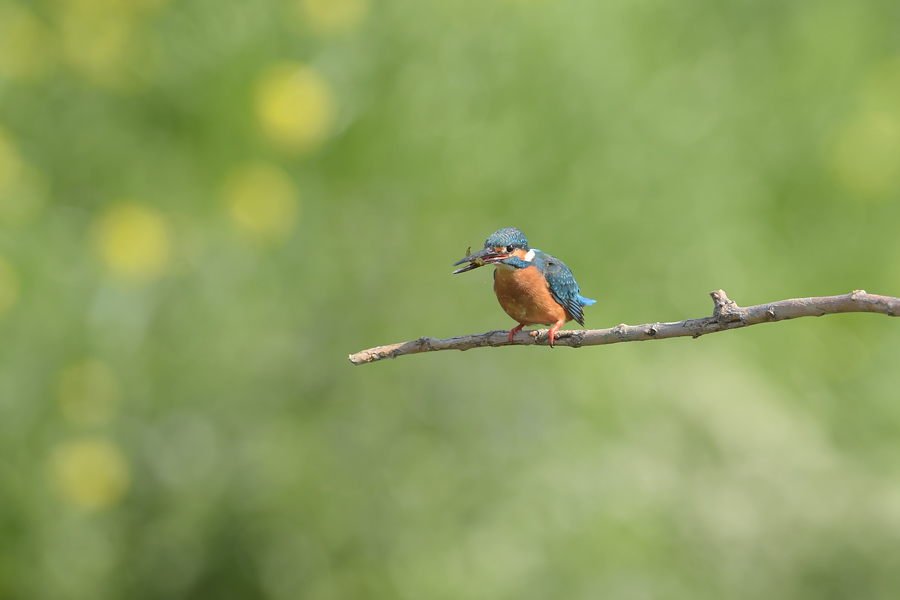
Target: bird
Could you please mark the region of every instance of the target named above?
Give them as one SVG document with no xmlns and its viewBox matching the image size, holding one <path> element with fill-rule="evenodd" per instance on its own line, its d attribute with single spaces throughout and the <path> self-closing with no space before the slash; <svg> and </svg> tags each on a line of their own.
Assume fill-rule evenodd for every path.
<svg viewBox="0 0 900 600">
<path fill-rule="evenodd" d="M 583 307 L 595 304 L 596 300 L 581 296 L 579 287 L 570 269 L 560 260 L 535 248 L 531 248 L 524 234 L 518 228 L 508 227 L 496 231 L 487 238 L 483 249 L 474 253 L 467 251 L 467 255 L 452 266 L 467 265 L 454 271 L 453 274 L 463 273 L 486 265 L 494 265 L 494 291 L 502 309 L 519 324 L 509 331 L 508 339 L 511 343 L 516 332 L 529 325 L 550 325 L 549 344 L 553 347 L 556 333 L 566 322 L 574 320 L 584 327 Z"/>
</svg>

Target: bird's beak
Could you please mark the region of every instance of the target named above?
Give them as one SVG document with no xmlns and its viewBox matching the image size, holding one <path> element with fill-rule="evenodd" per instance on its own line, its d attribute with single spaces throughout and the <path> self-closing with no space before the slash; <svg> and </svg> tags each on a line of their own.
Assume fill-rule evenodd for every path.
<svg viewBox="0 0 900 600">
<path fill-rule="evenodd" d="M 508 257 L 508 254 L 498 253 L 491 249 L 486 248 L 475 253 L 471 254 L 453 264 L 453 266 L 457 266 L 463 263 L 470 263 L 465 266 L 454 271 L 453 274 L 463 273 L 485 265 L 500 261 Z"/>
</svg>

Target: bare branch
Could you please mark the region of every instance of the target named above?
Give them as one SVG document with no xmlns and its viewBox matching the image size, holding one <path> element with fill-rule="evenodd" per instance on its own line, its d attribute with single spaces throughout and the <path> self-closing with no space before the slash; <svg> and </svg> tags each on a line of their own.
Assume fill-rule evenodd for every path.
<svg viewBox="0 0 900 600">
<path fill-rule="evenodd" d="M 841 313 L 872 312 L 894 317 L 900 315 L 900 298 L 868 294 L 863 290 L 857 290 L 847 295 L 791 299 L 742 308 L 728 298 L 723 289 L 709 293 L 715 304 L 712 317 L 665 323 L 659 323 L 631 326 L 623 324 L 607 329 L 585 330 L 560 330 L 556 335 L 555 346 L 580 347 L 634 341 L 654 340 L 688 336 L 696 338 L 706 334 L 762 323 L 780 321 L 802 317 Z M 519 331 L 511 343 L 508 339 L 508 331 L 495 331 L 446 339 L 423 337 L 416 340 L 368 349 L 348 356 L 355 366 L 404 355 L 443 350 L 468 350 L 473 348 L 515 345 L 548 345 L 548 329 Z"/>
</svg>

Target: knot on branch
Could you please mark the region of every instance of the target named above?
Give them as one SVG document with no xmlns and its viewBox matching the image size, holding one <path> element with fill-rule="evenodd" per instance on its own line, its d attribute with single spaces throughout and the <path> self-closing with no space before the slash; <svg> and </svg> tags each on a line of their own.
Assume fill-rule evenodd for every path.
<svg viewBox="0 0 900 600">
<path fill-rule="evenodd" d="M 425 351 L 429 351 L 433 349 L 434 345 L 434 338 L 424 336 L 419 338 L 415 342 L 416 347 L 420 350 Z"/>
<path fill-rule="evenodd" d="M 713 315 L 715 317 L 720 317 L 724 315 L 735 311 L 739 308 L 735 302 L 729 299 L 724 291 L 725 290 L 718 290 L 710 293 L 715 305 Z"/>
<path fill-rule="evenodd" d="M 735 302 L 729 299 L 724 291 L 721 289 L 710 293 L 715 305 L 713 313 L 713 319 L 722 324 L 730 324 L 744 321 L 745 317 L 744 312 Z"/>
</svg>

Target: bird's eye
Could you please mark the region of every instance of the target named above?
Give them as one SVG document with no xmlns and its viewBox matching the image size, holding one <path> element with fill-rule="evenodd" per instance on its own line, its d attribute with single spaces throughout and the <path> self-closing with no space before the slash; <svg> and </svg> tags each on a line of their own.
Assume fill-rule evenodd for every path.
<svg viewBox="0 0 900 600">
<path fill-rule="evenodd" d="M 511 253 L 512 252 L 514 248 L 512 245 L 508 245 L 507 247 L 506 245 L 506 251 L 507 253 Z"/>
</svg>

